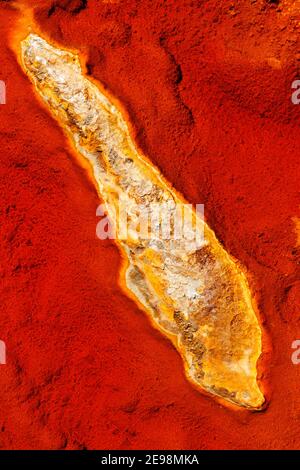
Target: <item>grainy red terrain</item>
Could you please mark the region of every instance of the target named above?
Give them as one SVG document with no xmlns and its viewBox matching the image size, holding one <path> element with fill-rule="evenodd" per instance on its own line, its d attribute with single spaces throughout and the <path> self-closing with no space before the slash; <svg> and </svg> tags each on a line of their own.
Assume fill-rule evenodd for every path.
<svg viewBox="0 0 300 470">
<path fill-rule="evenodd" d="M 294 218 L 299 214 L 299 108 L 291 103 L 291 84 L 299 73 L 297 1 L 186 1 L 182 0 L 102 1 L 26 1 L 34 8 L 35 18 L 44 33 L 64 46 L 78 49 L 87 56 L 89 73 L 104 84 L 122 102 L 129 113 L 139 145 L 165 176 L 192 203 L 204 203 L 207 220 L 228 251 L 242 262 L 249 273 L 252 291 L 257 298 L 265 333 L 265 353 L 260 368 L 269 403 L 264 412 L 254 413 L 226 408 L 195 390 L 186 380 L 181 359 L 171 344 L 152 328 L 146 316 L 117 286 L 120 257 L 114 242 L 98 240 L 95 235 L 98 198 L 92 181 L 73 155 L 62 131 L 38 100 L 29 81 L 22 73 L 8 39 L 16 30 L 16 20 L 21 17 L 20 2 L 0 1 L 1 59 L 0 79 L 7 84 L 7 104 L 0 107 L 1 156 L 0 161 L 0 279 L 1 310 L 0 337 L 7 345 L 7 365 L 0 366 L 0 446 L 5 449 L 150 448 L 167 449 L 292 449 L 300 447 L 300 367 L 291 363 L 291 342 L 300 337 L 300 312 L 299 239 Z"/>
</svg>

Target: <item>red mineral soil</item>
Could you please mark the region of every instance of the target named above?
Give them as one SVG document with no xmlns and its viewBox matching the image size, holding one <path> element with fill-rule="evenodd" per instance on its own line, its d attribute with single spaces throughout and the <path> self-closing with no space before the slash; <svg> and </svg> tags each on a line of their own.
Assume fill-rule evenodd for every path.
<svg viewBox="0 0 300 470">
<path fill-rule="evenodd" d="M 0 107 L 1 156 L 0 161 L 1 220 L 0 227 L 0 251 L 1 302 L 0 337 L 7 345 L 7 365 L 0 365 L 0 445 L 2 449 L 293 449 L 300 447 L 300 367 L 291 362 L 292 342 L 300 338 L 299 213 L 299 107 L 291 102 L 291 83 L 299 77 L 300 59 L 298 47 L 300 1 L 281 0 L 223 1 L 152 0 L 110 1 L 5 1 L 0 2 L 1 45 L 1 79 L 7 84 L 7 103 Z M 225 247 L 247 270 L 252 292 L 257 302 L 264 335 L 264 353 L 259 365 L 259 376 L 267 396 L 267 407 L 259 412 L 227 407 L 200 393 L 186 380 L 181 359 L 170 342 L 152 327 L 147 317 L 118 285 L 121 257 L 113 241 L 101 241 L 96 238 L 98 196 L 88 170 L 76 158 L 62 130 L 41 103 L 19 65 L 14 48 L 27 7 L 33 8 L 32 19 L 26 18 L 28 24 L 62 47 L 77 49 L 87 59 L 87 72 L 119 100 L 128 112 L 137 143 L 170 182 L 192 203 L 204 203 L 206 219 Z"/>
</svg>

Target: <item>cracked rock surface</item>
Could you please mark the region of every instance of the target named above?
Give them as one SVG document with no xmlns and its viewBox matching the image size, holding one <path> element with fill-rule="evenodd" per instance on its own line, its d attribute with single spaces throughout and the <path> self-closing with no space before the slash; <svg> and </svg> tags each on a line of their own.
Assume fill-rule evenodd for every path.
<svg viewBox="0 0 300 470">
<path fill-rule="evenodd" d="M 116 232 L 120 249 L 127 258 L 126 287 L 143 306 L 156 326 L 170 338 L 179 351 L 183 359 L 187 376 L 192 382 L 208 392 L 243 407 L 258 409 L 264 404 L 264 397 L 257 384 L 257 361 L 261 353 L 261 332 L 245 275 L 236 263 L 221 246 L 212 230 L 189 208 L 193 231 L 200 227 L 205 236 L 202 240 L 173 239 L 175 223 L 178 217 L 177 208 L 183 201 L 164 180 L 158 171 L 137 150 L 130 136 L 126 122 L 117 108 L 96 86 L 83 75 L 78 57 L 68 51 L 57 49 L 35 34 L 31 34 L 22 43 L 22 57 L 24 68 L 34 84 L 37 91 L 71 139 L 77 151 L 90 161 L 98 188 Z M 152 227 L 146 238 L 135 228 L 135 222 L 141 211 L 151 216 L 162 204 L 166 205 L 173 218 L 170 239 L 161 238 L 161 230 L 155 231 Z M 131 228 L 125 237 L 120 237 L 120 232 L 125 228 L 119 225 L 117 215 L 122 203 L 126 208 Z M 156 228 L 161 229 L 163 217 L 158 215 Z"/>
</svg>

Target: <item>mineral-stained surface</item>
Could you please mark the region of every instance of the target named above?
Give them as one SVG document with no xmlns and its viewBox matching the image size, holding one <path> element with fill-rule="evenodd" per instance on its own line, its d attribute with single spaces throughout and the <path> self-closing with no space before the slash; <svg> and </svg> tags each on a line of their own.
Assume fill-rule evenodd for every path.
<svg viewBox="0 0 300 470">
<path fill-rule="evenodd" d="M 207 391 L 235 404 L 250 408 L 260 408 L 265 401 L 257 383 L 257 361 L 261 353 L 261 331 L 254 309 L 245 275 L 216 239 L 214 233 L 203 220 L 190 209 L 191 233 L 203 229 L 203 238 L 188 239 L 182 236 L 174 240 L 176 222 L 179 217 L 177 209 L 183 201 L 163 179 L 155 168 L 137 150 L 131 138 L 125 121 L 118 109 L 100 89 L 83 75 L 78 57 L 71 52 L 54 47 L 37 35 L 31 33 L 22 43 L 22 64 L 36 89 L 71 138 L 77 151 L 88 159 L 93 169 L 95 180 L 115 229 L 119 247 L 127 259 L 126 286 L 144 307 L 156 326 L 173 341 L 184 361 L 186 373 L 189 379 Z M 155 217 L 155 209 L 163 204 L 167 207 L 172 219 L 170 236 L 162 238 L 163 215 L 158 213 L 156 231 L 151 227 L 147 237 L 139 231 L 135 222 L 141 211 Z M 119 212 L 122 205 L 126 207 L 130 228 L 125 237 L 120 234 L 124 228 L 120 222 Z"/>
<path fill-rule="evenodd" d="M 299 449 L 300 367 L 291 361 L 293 342 L 300 338 L 300 303 L 299 178 L 300 170 L 299 107 L 291 102 L 291 83 L 299 77 L 299 0 L 222 1 L 216 0 L 88 0 L 85 8 L 77 12 L 80 1 L 50 0 L 0 0 L 0 79 L 6 83 L 7 101 L 0 108 L 0 195 L 0 294 L 1 300 L 0 339 L 6 342 L 7 364 L 0 366 L 0 449 Z M 153 328 L 143 311 L 118 284 L 122 254 L 113 240 L 99 240 L 95 235 L 99 199 L 89 167 L 83 168 L 62 129 L 44 106 L 15 58 L 21 42 L 31 31 L 36 32 L 61 48 L 77 51 L 87 59 L 87 71 L 123 104 L 129 114 L 134 140 L 167 179 L 191 204 L 204 203 L 206 220 L 228 252 L 241 262 L 249 274 L 248 279 L 258 305 L 264 333 L 262 360 L 258 361 L 258 377 L 263 379 L 263 391 L 269 406 L 257 414 L 241 406 L 231 409 L 197 390 L 185 378 L 180 355 L 165 336 Z M 31 18 L 26 17 L 25 4 L 32 10 Z M 20 19 L 25 28 L 20 32 Z"/>
</svg>

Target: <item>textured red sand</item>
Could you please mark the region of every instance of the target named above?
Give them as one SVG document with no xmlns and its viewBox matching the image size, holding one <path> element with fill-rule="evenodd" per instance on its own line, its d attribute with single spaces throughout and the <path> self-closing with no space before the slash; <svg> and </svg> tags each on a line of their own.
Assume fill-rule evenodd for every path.
<svg viewBox="0 0 300 470">
<path fill-rule="evenodd" d="M 117 286 L 120 256 L 113 242 L 101 242 L 95 238 L 97 197 L 94 187 L 86 172 L 75 159 L 61 130 L 40 104 L 9 46 L 8 38 L 20 14 L 11 2 L 0 1 L 1 46 L 1 78 L 7 85 L 7 104 L 0 107 L 0 132 L 1 138 L 0 183 L 1 198 L 0 249 L 1 304 L 0 337 L 7 344 L 7 365 L 0 367 L 0 446 L 8 449 L 31 448 L 130 448 L 187 449 L 298 448 L 300 444 L 300 366 L 293 365 L 290 358 L 292 341 L 300 337 L 299 277 L 299 248 L 293 218 L 299 214 L 299 107 L 290 104 L 291 84 L 299 72 L 298 31 L 295 13 L 286 14 L 290 1 L 271 2 L 260 0 L 236 2 L 167 0 L 117 1 L 40 1 L 26 3 L 35 6 L 35 18 L 45 33 L 63 45 L 81 50 L 88 58 L 88 71 L 119 98 L 130 114 L 139 144 L 168 179 L 192 203 L 204 203 L 207 220 L 227 249 L 247 268 L 272 350 L 265 335 L 265 352 L 262 372 L 269 402 L 268 409 L 259 413 L 227 409 L 193 389 L 184 376 L 181 359 L 170 343 L 151 327 L 146 316 Z"/>
</svg>

